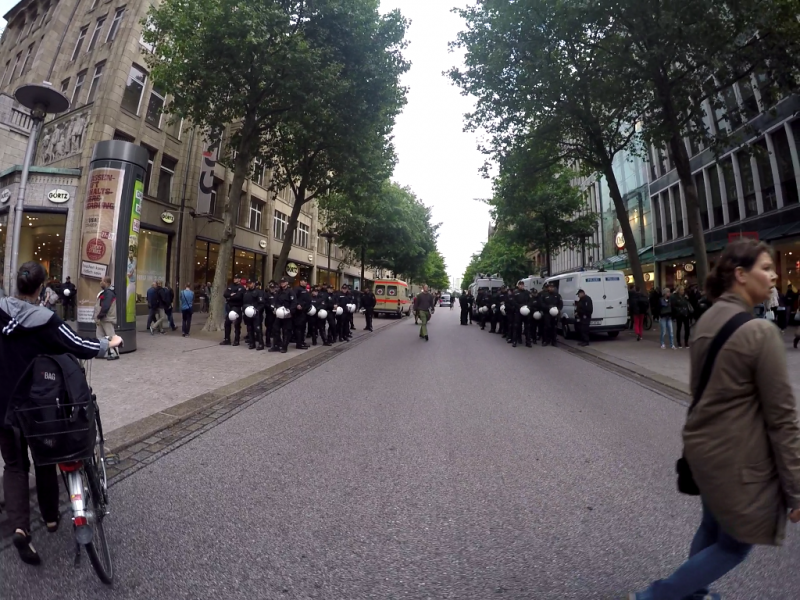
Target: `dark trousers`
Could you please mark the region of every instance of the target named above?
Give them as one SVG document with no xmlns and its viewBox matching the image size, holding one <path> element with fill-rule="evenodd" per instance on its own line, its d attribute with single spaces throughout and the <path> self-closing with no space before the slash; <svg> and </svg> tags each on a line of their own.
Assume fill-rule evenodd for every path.
<svg viewBox="0 0 800 600">
<path fill-rule="evenodd" d="M 28 447 L 24 437 L 12 428 L 0 428 L 0 450 L 4 463 L 3 485 L 8 521 L 6 534 L 10 535 L 18 528 L 30 532 L 30 518 L 29 475 L 30 463 L 28 455 Z M 39 506 L 42 516 L 46 522 L 57 522 L 59 494 L 57 470 L 54 465 L 40 467 L 35 467 L 36 485 Z"/>
<path fill-rule="evenodd" d="M 680 346 L 681 334 L 683 328 L 684 334 L 684 345 L 688 347 L 691 330 L 690 319 L 688 316 L 676 316 L 675 320 L 677 325 L 676 340 L 677 345 Z"/>
<path fill-rule="evenodd" d="M 366 308 L 365 310 L 366 328 L 372 332 L 373 324 L 374 308 Z"/>
<path fill-rule="evenodd" d="M 265 312 L 264 321 L 264 340 L 267 347 L 271 347 L 271 341 L 273 333 L 273 328 L 276 318 L 272 311 L 271 307 L 267 307 Z"/>
<path fill-rule="evenodd" d="M 277 348 L 287 349 L 290 341 L 293 325 L 292 320 L 288 318 L 282 319 L 275 318 L 273 326 L 273 346 Z"/>
<path fill-rule="evenodd" d="M 468 322 L 469 314 L 468 316 L 468 311 L 466 308 L 462 308 L 460 317 L 460 321 L 462 325 L 466 325 Z"/>
<path fill-rule="evenodd" d="M 349 325 L 351 329 L 355 329 L 354 320 L 354 313 L 350 313 L 349 311 L 345 314 L 348 318 Z"/>
<path fill-rule="evenodd" d="M 486 314 L 484 313 L 479 312 L 478 315 L 481 330 L 485 330 L 486 320 Z"/>
<path fill-rule="evenodd" d="M 543 342 L 556 346 L 557 342 L 557 332 L 556 328 L 557 324 L 557 317 L 554 317 L 547 313 L 543 316 L 544 324 Z"/>
<path fill-rule="evenodd" d="M 182 333 L 189 336 L 192 321 L 193 311 L 192 309 L 186 309 L 181 311 L 182 313 Z"/>
<path fill-rule="evenodd" d="M 295 314 L 292 320 L 293 322 L 295 334 L 295 342 L 298 347 L 304 345 L 306 333 L 306 314 L 300 311 L 300 314 Z"/>
<path fill-rule="evenodd" d="M 263 341 L 261 327 L 261 317 L 258 313 L 252 318 L 244 317 L 244 321 L 247 328 L 247 333 L 250 347 L 259 346 L 259 347 L 263 346 Z"/>
<path fill-rule="evenodd" d="M 335 342 L 338 336 L 337 323 L 335 312 L 332 308 L 328 312 L 328 316 L 326 320 L 327 326 L 327 341 L 331 343 Z"/>
<path fill-rule="evenodd" d="M 495 311 L 490 309 L 490 332 L 495 334 L 497 327 L 499 313 Z"/>
<path fill-rule="evenodd" d="M 577 322 L 579 334 L 582 342 L 588 344 L 589 342 L 589 334 L 591 319 L 590 317 L 580 317 Z"/>
<path fill-rule="evenodd" d="M 73 300 L 64 300 L 63 302 L 64 320 L 66 321 L 70 320 L 70 314 L 72 318 L 71 320 L 75 320 L 76 316 L 75 308 L 75 304 Z"/>
<path fill-rule="evenodd" d="M 235 312 L 240 316 L 238 317 L 233 325 L 226 313 L 226 318 L 224 324 L 224 339 L 230 341 L 231 337 L 231 332 L 232 324 L 234 329 L 235 337 L 234 341 L 238 343 L 240 339 L 242 320 L 241 318 L 242 314 L 242 310 L 239 306 L 239 308 L 234 308 L 230 309 Z"/>
<path fill-rule="evenodd" d="M 342 340 L 346 339 L 350 337 L 350 331 L 349 316 L 345 313 L 337 318 L 337 328 L 338 338 Z"/>
<path fill-rule="evenodd" d="M 173 318 L 173 310 L 170 306 L 170 308 L 165 308 L 165 313 L 168 319 L 169 324 L 170 328 L 174 331 L 176 328 Z"/>
<path fill-rule="evenodd" d="M 516 343 L 521 343 L 524 329 L 525 343 L 530 344 L 532 340 L 531 331 L 531 316 L 525 317 L 521 314 L 517 313 L 514 318 L 513 334 L 512 341 Z"/>
</svg>

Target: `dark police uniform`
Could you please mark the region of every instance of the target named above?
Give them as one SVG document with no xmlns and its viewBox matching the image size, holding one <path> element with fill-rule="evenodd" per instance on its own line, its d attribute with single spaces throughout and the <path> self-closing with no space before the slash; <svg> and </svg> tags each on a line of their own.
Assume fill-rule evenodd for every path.
<svg viewBox="0 0 800 600">
<path fill-rule="evenodd" d="M 508 306 L 506 306 L 506 312 L 505 316 L 500 309 L 501 305 L 508 303 L 510 296 L 504 286 L 498 296 L 498 301 L 496 309 L 498 324 L 498 333 L 505 337 L 508 333 L 508 321 L 507 317 L 508 313 Z"/>
<path fill-rule="evenodd" d="M 374 294 L 371 290 L 364 293 L 361 298 L 361 304 L 365 311 L 366 326 L 364 330 L 373 331 L 373 323 L 374 309 L 376 305 L 376 298 Z"/>
<path fill-rule="evenodd" d="M 584 293 L 584 297 L 579 299 L 576 305 L 576 318 L 581 338 L 583 344 L 588 345 L 589 341 L 589 332 L 593 310 L 593 306 L 592 299 Z"/>
<path fill-rule="evenodd" d="M 335 302 L 336 306 L 341 307 L 343 311 L 342 316 L 336 316 L 336 333 L 339 341 L 348 341 L 351 335 L 350 330 L 349 312 L 346 306 L 351 302 L 351 298 L 346 291 L 342 291 L 335 295 Z"/>
<path fill-rule="evenodd" d="M 321 336 L 324 343 L 325 339 L 325 323 L 317 316 L 318 312 L 324 308 L 325 299 L 319 295 L 319 291 L 316 290 L 311 293 L 311 304 L 316 310 L 314 316 L 308 316 L 308 326 L 312 341 L 312 345 L 316 346 L 318 337 L 321 329 Z"/>
<path fill-rule="evenodd" d="M 307 314 L 312 305 L 310 292 L 303 286 L 298 286 L 293 291 L 295 299 L 295 306 L 292 312 L 292 318 L 294 329 L 295 341 L 297 349 L 304 349 L 308 348 L 305 341 L 307 318 Z"/>
<path fill-rule="evenodd" d="M 500 293 L 499 290 L 490 294 L 488 303 L 489 311 L 488 313 L 490 318 L 490 333 L 497 333 L 498 320 L 500 300 Z"/>
<path fill-rule="evenodd" d="M 236 282 L 227 287 L 223 295 L 226 301 L 228 312 L 233 311 L 240 317 L 236 319 L 234 327 L 235 336 L 232 346 L 238 346 L 240 342 L 242 315 L 242 311 L 245 289 L 240 283 Z M 224 339 L 221 345 L 227 345 L 231 344 L 231 329 L 232 323 L 226 312 L 224 327 Z"/>
<path fill-rule="evenodd" d="M 263 321 L 264 323 L 264 340 L 266 348 L 272 348 L 273 327 L 276 319 L 274 311 L 276 307 L 274 306 L 275 288 L 268 288 L 264 293 Z"/>
<path fill-rule="evenodd" d="M 544 322 L 544 330 L 543 345 L 548 345 L 557 346 L 557 333 L 556 331 L 558 319 L 558 315 L 554 317 L 550 315 L 550 309 L 556 307 L 560 313 L 563 308 L 563 299 L 557 291 L 544 291 L 540 296 L 540 303 L 542 307 L 542 319 Z"/>
<path fill-rule="evenodd" d="M 287 353 L 290 341 L 293 323 L 292 320 L 292 315 L 295 309 L 296 303 L 294 295 L 291 289 L 287 286 L 286 288 L 279 288 L 274 297 L 273 302 L 275 309 L 282 307 L 288 309 L 290 312 L 288 317 L 284 319 L 275 319 L 273 330 L 273 346 L 269 351 Z"/>
<path fill-rule="evenodd" d="M 326 290 L 324 293 L 324 307 L 328 314 L 325 323 L 327 326 L 327 337 L 324 333 L 325 330 L 323 325 L 323 337 L 325 345 L 331 345 L 336 341 L 337 335 L 335 310 L 336 292 L 331 288 L 330 292 Z"/>
<path fill-rule="evenodd" d="M 262 314 L 264 305 L 264 297 L 262 291 L 254 287 L 246 290 L 243 296 L 243 304 L 244 308 L 243 313 L 248 307 L 252 306 L 256 312 L 252 318 L 247 317 L 245 313 L 243 317 L 247 328 L 247 333 L 249 342 L 248 345 L 250 349 L 264 350 L 262 338 L 261 327 Z"/>
<path fill-rule="evenodd" d="M 471 305 L 470 298 L 465 294 L 463 292 L 459 298 L 460 310 L 460 321 L 461 325 L 467 325 L 471 309 Z M 451 308 L 455 299 L 451 298 Z"/>
<path fill-rule="evenodd" d="M 531 315 L 523 316 L 520 311 L 523 306 L 530 308 L 531 302 L 531 296 L 527 289 L 518 289 L 513 293 L 513 301 L 515 308 L 514 316 L 513 341 L 514 346 L 521 341 L 524 327 L 526 346 L 530 347 L 532 342 L 531 335 L 531 330 L 530 323 L 532 319 Z"/>
</svg>

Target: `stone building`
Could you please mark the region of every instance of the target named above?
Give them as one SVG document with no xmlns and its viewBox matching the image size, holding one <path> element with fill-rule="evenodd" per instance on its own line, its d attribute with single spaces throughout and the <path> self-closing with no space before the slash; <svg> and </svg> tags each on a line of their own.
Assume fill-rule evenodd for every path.
<svg viewBox="0 0 800 600">
<path fill-rule="evenodd" d="M 213 278 L 222 227 L 222 200 L 229 191 L 234 173 L 218 163 L 213 172 L 212 208 L 207 216 L 195 215 L 205 142 L 195 130 L 161 113 L 168 99 L 148 75 L 145 58 L 150 49 L 142 39 L 142 22 L 151 3 L 138 0 L 22 0 L 4 16 L 8 23 L 0 41 L 0 276 L 10 269 L 11 236 L 5 233 L 13 227 L 14 210 L 25 147 L 31 127 L 28 111 L 13 100 L 14 91 L 22 84 L 48 82 L 71 100 L 68 112 L 49 119 L 41 128 L 29 191 L 26 195 L 20 261 L 35 259 L 47 265 L 50 275 L 61 281 L 70 274 L 75 279 L 86 180 L 93 147 L 102 140 L 121 139 L 145 147 L 150 157 L 146 174 L 138 262 L 137 296 L 143 296 L 153 279 L 198 285 Z M 304 206 L 290 255 L 291 266 L 281 275 L 273 272 L 291 210 L 289 192 L 274 194 L 267 191 L 269 173 L 255 164 L 253 179 L 246 182 L 237 223 L 234 258 L 228 268 L 229 280 L 235 276 L 267 280 L 285 275 L 306 276 L 312 281 L 347 282 L 361 288 L 359 265 L 333 243 L 329 260 L 327 239 L 319 235 L 321 229 L 315 204 Z"/>
</svg>

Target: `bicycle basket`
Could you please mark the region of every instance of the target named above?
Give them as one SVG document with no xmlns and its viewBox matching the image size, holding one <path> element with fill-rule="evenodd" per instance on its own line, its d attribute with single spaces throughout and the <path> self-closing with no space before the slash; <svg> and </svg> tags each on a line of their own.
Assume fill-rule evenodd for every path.
<svg viewBox="0 0 800 600">
<path fill-rule="evenodd" d="M 71 356 L 39 356 L 31 365 L 17 387 L 12 405 L 12 418 L 15 425 L 20 429 L 27 440 L 35 464 L 39 466 L 86 459 L 92 456 L 96 438 L 95 401 L 85 382 L 84 375 L 77 360 Z"/>
</svg>

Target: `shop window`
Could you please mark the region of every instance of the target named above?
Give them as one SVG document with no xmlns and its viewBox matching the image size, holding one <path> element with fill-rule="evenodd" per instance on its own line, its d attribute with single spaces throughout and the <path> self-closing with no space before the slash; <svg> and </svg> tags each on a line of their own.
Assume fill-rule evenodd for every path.
<svg viewBox="0 0 800 600">
<path fill-rule="evenodd" d="M 172 202 L 173 198 L 172 191 L 173 182 L 177 165 L 177 161 L 167 156 L 162 156 L 162 162 L 159 177 L 157 197 L 160 201 L 168 203 Z"/>
<path fill-rule="evenodd" d="M 294 238 L 293 243 L 298 246 L 305 248 L 309 248 L 309 238 L 310 230 L 308 225 L 302 223 L 298 223 L 294 234 Z"/>
<path fill-rule="evenodd" d="M 757 166 L 762 193 L 764 213 L 777 209 L 777 199 L 774 182 L 769 152 L 766 144 L 766 140 L 763 138 L 755 142 L 755 158 Z"/>
<path fill-rule="evenodd" d="M 714 218 L 715 228 L 724 224 L 724 216 L 720 185 L 719 174 L 717 167 L 713 166 L 709 168 L 707 173 L 711 190 L 712 209 Z"/>
<path fill-rule="evenodd" d="M 233 279 L 239 279 L 244 278 L 251 280 L 260 278 L 257 270 L 256 253 L 242 250 L 234 250 Z"/>
<path fill-rule="evenodd" d="M 148 153 L 148 159 L 146 171 L 144 181 L 144 193 L 148 195 L 150 194 L 150 185 L 152 181 L 152 177 L 153 173 L 154 165 L 156 159 L 157 151 L 144 145 L 141 146 L 146 149 Z"/>
<path fill-rule="evenodd" d="M 141 99 L 147 77 L 147 73 L 136 65 L 132 65 L 128 77 L 121 104 L 122 108 L 131 113 L 138 115 L 139 113 Z"/>
<path fill-rule="evenodd" d="M 165 98 L 163 91 L 156 85 L 154 85 L 151 91 L 145 117 L 146 122 L 156 128 L 160 128 Z"/>
<path fill-rule="evenodd" d="M 89 92 L 87 99 L 87 103 L 92 103 L 96 97 L 97 91 L 104 71 L 105 63 L 106 62 L 102 62 L 96 65 L 94 73 L 90 87 Z"/>
<path fill-rule="evenodd" d="M 213 283 L 219 254 L 219 244 L 196 240 L 195 249 L 195 276 L 194 281 L 196 287 L 205 283 Z"/>
<path fill-rule="evenodd" d="M 88 32 L 89 25 L 87 25 L 80 29 L 78 38 L 75 45 L 71 59 L 72 61 L 76 60 L 80 53 L 82 45 Z"/>
<path fill-rule="evenodd" d="M 722 170 L 727 198 L 729 221 L 732 223 L 740 220 L 740 216 L 738 196 L 738 191 L 736 185 L 731 156 L 720 163 L 720 167 Z"/>
<path fill-rule="evenodd" d="M 142 229 L 140 234 L 136 268 L 137 274 L 136 287 L 137 301 L 144 301 L 149 287 L 156 281 L 165 281 L 167 277 L 167 265 L 169 240 L 168 235 L 150 230 Z"/>
<path fill-rule="evenodd" d="M 288 226 L 288 217 L 280 211 L 275 210 L 274 216 L 273 231 L 273 235 L 275 239 L 281 241 L 284 239 L 286 230 Z"/>
<path fill-rule="evenodd" d="M 755 185 L 751 165 L 750 156 L 743 153 L 736 153 L 735 158 L 738 162 L 740 172 L 745 203 L 745 218 L 758 215 Z"/>
<path fill-rule="evenodd" d="M 262 225 L 262 215 L 265 207 L 265 203 L 252 197 L 250 201 L 249 218 L 249 223 L 248 225 L 249 229 L 256 231 L 261 231 Z"/>
<path fill-rule="evenodd" d="M 673 240 L 676 236 L 674 230 L 672 216 L 672 209 L 671 200 L 669 192 L 662 192 L 661 197 L 664 208 L 666 231 L 666 241 Z"/>
<path fill-rule="evenodd" d="M 663 235 L 661 214 L 660 207 L 661 207 L 660 196 L 652 196 L 651 201 L 653 206 L 653 210 L 655 217 L 654 221 L 655 225 L 656 241 L 657 244 L 663 243 Z"/>
<path fill-rule="evenodd" d="M 91 52 L 94 49 L 99 38 L 100 33 L 104 25 L 107 15 L 105 15 L 99 18 L 98 18 L 87 48 L 87 53 Z"/>
<path fill-rule="evenodd" d="M 117 9 L 113 20 L 106 39 L 106 42 L 112 42 L 115 38 L 119 29 L 120 25 L 125 14 L 125 7 Z"/>
<path fill-rule="evenodd" d="M 694 180 L 696 189 L 698 205 L 700 212 L 703 230 L 709 229 L 709 220 L 707 200 L 704 181 L 703 172 L 701 171 L 694 176 Z"/>
<path fill-rule="evenodd" d="M 775 151 L 775 156 L 777 161 L 780 180 L 780 184 L 783 194 L 784 204 L 787 205 L 798 203 L 798 193 L 795 176 L 787 134 L 784 128 L 780 128 L 771 134 Z"/>
<path fill-rule="evenodd" d="M 62 281 L 64 276 L 63 269 L 64 244 L 67 214 L 38 213 L 25 211 L 23 215 L 22 225 L 20 234 L 19 257 L 19 264 L 29 261 L 36 261 L 43 265 L 49 277 Z M 76 274 L 72 274 L 73 279 Z"/>
<path fill-rule="evenodd" d="M 72 97 L 71 102 L 71 108 L 77 107 L 79 102 L 80 96 L 87 72 L 88 71 L 84 70 L 77 74 L 76 79 L 75 86 Z"/>
</svg>

